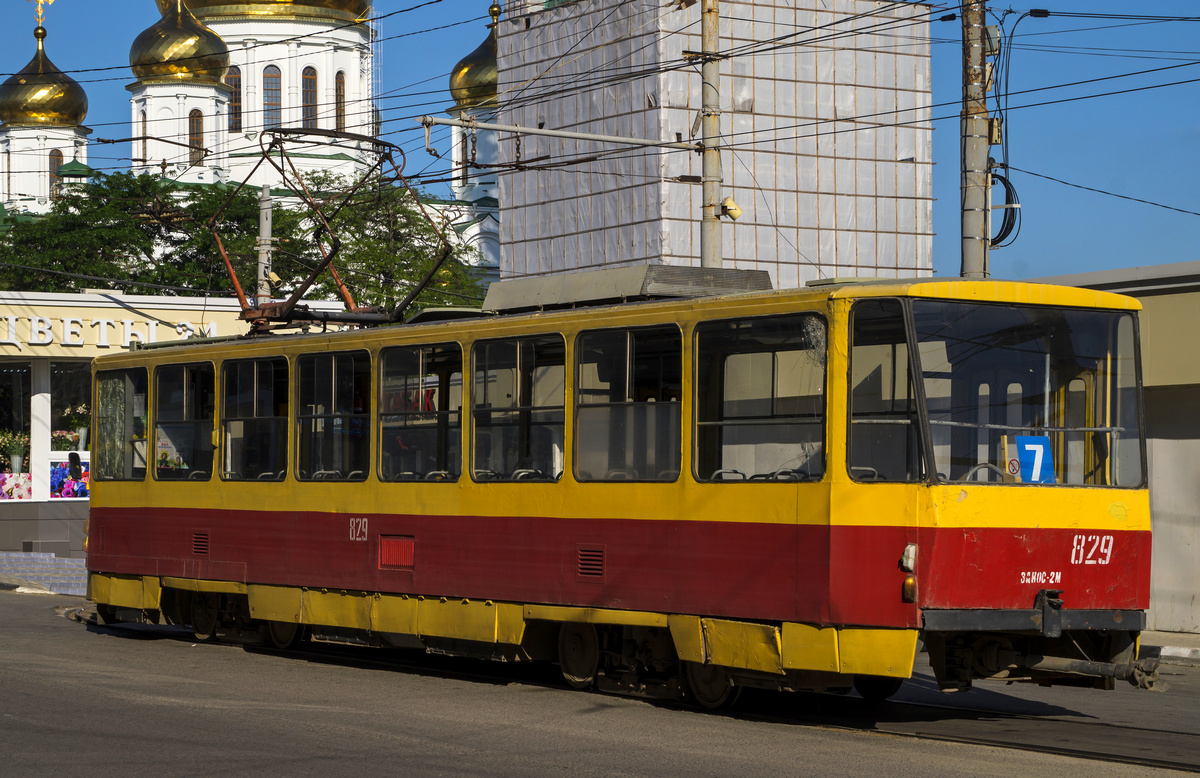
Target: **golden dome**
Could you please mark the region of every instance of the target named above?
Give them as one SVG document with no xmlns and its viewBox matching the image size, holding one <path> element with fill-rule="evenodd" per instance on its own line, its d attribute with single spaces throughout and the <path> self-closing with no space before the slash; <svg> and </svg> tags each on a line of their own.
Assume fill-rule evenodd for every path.
<svg viewBox="0 0 1200 778">
<path fill-rule="evenodd" d="M 181 0 L 158 0 L 163 15 L 161 20 L 137 36 L 130 49 L 130 66 L 139 79 L 166 79 L 218 83 L 226 76 L 230 62 L 228 47 L 220 36 L 202 24 L 188 9 Z"/>
<path fill-rule="evenodd" d="M 371 12 L 371 0 L 240 0 L 186 0 L 186 4 L 197 17 L 204 19 L 225 16 L 255 16 L 302 17 L 332 19 L 347 22 L 367 20 Z M 165 6 L 174 6 L 174 0 L 157 0 L 160 10 Z"/>
<path fill-rule="evenodd" d="M 449 84 L 451 94 L 458 108 L 465 109 L 483 105 L 496 103 L 498 77 L 496 27 L 499 21 L 500 9 L 498 3 L 494 2 L 489 10 L 493 20 L 492 29 L 487 39 L 476 49 L 459 62 L 452 71 Z"/>
<path fill-rule="evenodd" d="M 84 89 L 73 79 L 54 66 L 45 53 L 43 43 L 48 32 L 40 24 L 34 32 L 38 48 L 33 59 L 18 73 L 7 79 L 0 87 L 0 123 L 11 125 L 80 126 L 87 116 L 88 102 Z"/>
</svg>

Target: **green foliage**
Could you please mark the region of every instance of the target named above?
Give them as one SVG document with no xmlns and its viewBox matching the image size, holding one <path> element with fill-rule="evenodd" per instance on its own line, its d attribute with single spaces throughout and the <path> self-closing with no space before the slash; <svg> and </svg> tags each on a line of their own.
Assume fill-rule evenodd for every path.
<svg viewBox="0 0 1200 778">
<path fill-rule="evenodd" d="M 233 294 L 233 287 L 208 222 L 220 214 L 216 229 L 246 295 L 253 296 L 258 252 L 259 190 L 247 187 L 234 194 L 235 186 L 184 186 L 155 176 L 120 173 L 103 175 L 63 193 L 44 217 L 13 223 L 0 238 L 0 288 L 16 291 L 72 292 L 118 284 L 130 294 Z M 313 191 L 326 192 L 325 210 L 343 245 L 334 263 L 358 305 L 392 308 L 422 279 L 441 252 L 439 238 L 406 189 L 376 180 L 360 188 L 344 206 L 337 193 L 350 189 L 343 181 L 319 174 L 306 181 Z M 319 263 L 312 214 L 292 202 L 282 208 L 278 190 L 273 215 L 273 271 L 284 281 L 273 296 L 289 295 Z M 414 306 L 476 304 L 483 297 L 476 276 L 464 261 L 472 249 L 459 246 Z M 309 299 L 342 299 L 327 272 L 305 297 Z"/>
<path fill-rule="evenodd" d="M 441 242 L 435 230 L 405 187 L 376 178 L 361 186 L 346 203 L 339 197 L 331 197 L 325 210 L 331 228 L 343 243 L 334 263 L 359 306 L 381 306 L 390 311 L 425 277 L 442 252 Z M 471 265 L 475 250 L 461 244 L 455 246 L 430 283 L 416 300 L 410 310 L 446 305 L 477 306 L 483 298 L 479 275 Z M 345 182 L 325 176 L 315 176 L 307 181 L 312 190 L 345 192 L 350 188 Z M 338 299 L 336 288 L 330 276 L 324 276 L 319 283 L 320 297 Z M 449 226 L 442 224 L 438 226 L 449 238 L 454 233 Z"/>
</svg>

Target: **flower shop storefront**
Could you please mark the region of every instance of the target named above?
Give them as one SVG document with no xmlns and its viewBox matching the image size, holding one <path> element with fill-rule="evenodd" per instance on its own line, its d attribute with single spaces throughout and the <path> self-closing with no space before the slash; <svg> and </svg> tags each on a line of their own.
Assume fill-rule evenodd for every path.
<svg viewBox="0 0 1200 778">
<path fill-rule="evenodd" d="M 91 359 L 126 348 L 134 341 L 150 343 L 200 336 L 234 335 L 247 330 L 239 320 L 236 301 L 197 298 L 126 296 L 113 292 L 66 294 L 0 292 L 0 551 L 49 551 L 61 556 L 82 556 L 90 483 L 89 432 Z"/>
</svg>

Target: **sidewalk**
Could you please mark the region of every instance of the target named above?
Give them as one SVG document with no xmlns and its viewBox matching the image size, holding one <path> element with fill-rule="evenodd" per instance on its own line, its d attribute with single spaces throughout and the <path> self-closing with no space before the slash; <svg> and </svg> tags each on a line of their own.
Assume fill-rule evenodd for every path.
<svg viewBox="0 0 1200 778">
<path fill-rule="evenodd" d="M 1163 664 L 1170 664 L 1200 666 L 1200 634 L 1150 631 L 1141 632 L 1141 650 L 1140 655 L 1143 659 L 1158 656 Z"/>
</svg>

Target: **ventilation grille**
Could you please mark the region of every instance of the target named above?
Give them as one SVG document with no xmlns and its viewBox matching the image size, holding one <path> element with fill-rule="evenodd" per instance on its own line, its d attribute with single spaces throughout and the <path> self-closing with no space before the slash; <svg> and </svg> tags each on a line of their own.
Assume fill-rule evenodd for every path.
<svg viewBox="0 0 1200 778">
<path fill-rule="evenodd" d="M 380 536 L 379 557 L 379 568 L 384 569 L 412 570 L 414 566 L 415 546 L 415 538 L 410 536 Z"/>
<path fill-rule="evenodd" d="M 202 533 L 194 533 L 192 537 L 192 554 L 200 556 L 207 556 L 209 553 L 209 535 L 206 531 Z"/>
<path fill-rule="evenodd" d="M 591 581 L 602 581 L 604 577 L 605 565 L 605 546 L 578 546 L 577 551 L 577 574 L 580 579 Z"/>
</svg>

